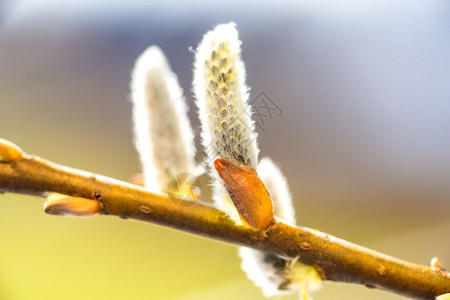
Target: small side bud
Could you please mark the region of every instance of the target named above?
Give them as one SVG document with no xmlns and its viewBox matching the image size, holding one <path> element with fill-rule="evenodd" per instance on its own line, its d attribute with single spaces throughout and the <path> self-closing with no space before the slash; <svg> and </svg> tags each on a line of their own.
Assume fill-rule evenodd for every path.
<svg viewBox="0 0 450 300">
<path fill-rule="evenodd" d="M 266 187 L 262 181 L 258 176 L 254 168 L 248 166 L 235 164 L 223 158 L 219 158 L 214 161 L 214 165 L 221 178 L 224 180 L 227 190 L 240 216 L 241 220 L 254 229 L 267 229 L 274 217 L 272 201 Z"/>
<path fill-rule="evenodd" d="M 441 270 L 443 267 L 441 262 L 438 257 L 433 257 L 431 260 L 431 261 L 430 265 L 433 270 Z"/>
<path fill-rule="evenodd" d="M 97 215 L 100 213 L 102 206 L 100 202 L 96 200 L 89 199 L 77 197 L 72 197 L 67 195 L 56 193 L 51 193 L 47 198 L 45 205 L 45 213 L 53 215 L 67 216 L 78 217 L 92 217 Z"/>
<path fill-rule="evenodd" d="M 230 198 L 224 185 L 215 171 L 210 167 L 210 163 L 219 157 L 224 158 L 236 164 L 257 167 L 258 157 L 257 133 L 255 131 L 255 124 L 252 118 L 252 112 L 249 103 L 249 89 L 246 84 L 246 74 L 244 64 L 241 58 L 241 45 L 235 23 L 221 24 L 205 34 L 196 51 L 194 67 L 193 90 L 195 94 L 202 130 L 202 141 L 207 157 L 205 161 L 212 179 L 213 187 L 212 197 L 217 207 L 228 215 L 236 224 L 241 225 L 242 219 L 235 206 Z"/>
<path fill-rule="evenodd" d="M 4 162 L 8 163 L 19 159 L 23 157 L 23 152 L 18 146 L 13 143 L 9 141 L 4 139 L 0 139 L 0 162 Z"/>
</svg>

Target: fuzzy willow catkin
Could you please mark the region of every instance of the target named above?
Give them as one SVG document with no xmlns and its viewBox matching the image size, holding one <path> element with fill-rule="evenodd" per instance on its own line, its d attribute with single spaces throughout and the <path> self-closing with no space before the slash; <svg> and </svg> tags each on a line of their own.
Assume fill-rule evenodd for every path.
<svg viewBox="0 0 450 300">
<path fill-rule="evenodd" d="M 242 224 L 239 214 L 230 198 L 222 180 L 211 166 L 214 160 L 219 157 L 224 158 L 235 164 L 249 166 L 256 168 L 259 150 L 257 146 L 256 135 L 248 101 L 249 95 L 245 80 L 246 75 L 243 63 L 241 59 L 240 44 L 237 31 L 234 23 L 220 25 L 205 34 L 197 49 L 194 66 L 194 91 L 200 119 L 202 126 L 202 141 L 207 157 L 207 166 L 210 170 L 210 174 L 213 178 L 213 198 L 217 206 L 224 211 L 238 224 Z"/>
<path fill-rule="evenodd" d="M 131 91 L 131 96 L 133 107 L 133 115 L 135 139 L 135 144 L 139 154 L 142 165 L 145 185 L 148 189 L 154 192 L 165 193 L 171 180 L 178 174 L 195 172 L 195 150 L 193 142 L 193 135 L 187 114 L 187 108 L 182 94 L 182 90 L 178 83 L 176 75 L 172 72 L 164 55 L 158 47 L 152 45 L 138 59 L 132 72 Z"/>
<path fill-rule="evenodd" d="M 264 159 L 257 165 L 258 149 L 248 98 L 248 89 L 245 84 L 245 69 L 240 57 L 240 43 L 235 25 L 231 23 L 217 26 L 214 30 L 206 33 L 197 50 L 195 61 L 194 80 L 194 88 L 202 126 L 202 140 L 208 156 L 208 162 L 214 161 L 215 170 L 211 170 L 214 186 L 213 195 L 215 203 L 240 225 L 240 218 L 253 228 L 265 228 L 272 221 L 273 215 L 272 201 L 268 196 L 266 188 L 276 197 L 275 212 L 291 224 L 295 224 L 295 216 L 291 198 L 286 181 L 279 170 L 269 159 Z M 284 258 L 252 249 L 241 247 L 238 252 L 242 259 L 242 267 L 252 281 L 261 288 L 266 296 L 273 296 L 302 289 L 302 295 L 307 297 L 307 291 L 320 279 L 315 268 L 298 263 L 296 259 Z M 264 176 L 262 182 L 255 170 L 257 166 L 259 172 Z"/>
</svg>

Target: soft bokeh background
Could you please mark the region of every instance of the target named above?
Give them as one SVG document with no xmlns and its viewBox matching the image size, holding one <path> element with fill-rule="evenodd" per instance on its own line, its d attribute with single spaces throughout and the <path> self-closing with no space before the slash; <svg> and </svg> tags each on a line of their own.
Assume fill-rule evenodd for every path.
<svg viewBox="0 0 450 300">
<path fill-rule="evenodd" d="M 190 117 L 198 132 L 198 123 L 191 91 L 193 53 L 189 47 L 195 48 L 204 33 L 218 23 L 234 21 L 239 27 L 252 95 L 265 92 L 284 113 L 267 121 L 259 139 L 263 155 L 269 155 L 279 164 L 290 182 L 300 223 L 401 258 L 425 264 L 438 255 L 446 267 L 450 266 L 450 7 L 449 1 L 387 1 L 316 1 L 312 0 L 264 2 L 258 1 L 112 1 L 0 0 L 0 137 L 12 140 L 28 152 L 71 166 L 126 180 L 140 169 L 133 145 L 128 94 L 129 75 L 137 56 L 149 45 L 157 44 L 165 51 L 183 87 L 191 108 Z M 153 225 L 115 218 L 73 219 L 44 215 L 40 198 L 8 194 L 0 198 L 0 300 L 61 299 L 263 299 L 258 289 L 252 286 L 240 269 L 234 246 Z M 395 295 L 350 284 L 326 283 L 315 299 L 402 299 Z"/>
</svg>

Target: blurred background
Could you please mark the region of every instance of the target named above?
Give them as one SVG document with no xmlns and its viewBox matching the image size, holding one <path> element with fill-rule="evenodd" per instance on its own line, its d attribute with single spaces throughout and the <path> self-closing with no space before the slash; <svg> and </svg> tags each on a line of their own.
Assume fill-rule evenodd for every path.
<svg viewBox="0 0 450 300">
<path fill-rule="evenodd" d="M 191 121 L 198 134 L 199 125 L 191 91 L 193 52 L 203 34 L 218 23 L 233 21 L 238 23 L 253 101 L 262 92 L 281 110 L 259 126 L 259 140 L 262 156 L 268 155 L 279 164 L 290 182 L 299 223 L 400 258 L 428 265 L 433 256 L 439 256 L 445 266 L 450 267 L 450 2 L 442 0 L 351 1 L 313 0 L 264 2 L 260 1 L 230 1 L 72 0 L 0 0 L 0 137 L 13 141 L 27 152 L 70 166 L 125 180 L 141 170 L 132 142 L 131 106 L 128 100 L 130 72 L 138 55 L 150 45 L 159 45 L 166 54 L 184 89 L 190 108 Z M 250 283 L 240 269 L 235 246 L 136 221 L 102 216 L 90 219 L 77 219 L 48 216 L 43 213 L 43 199 L 22 195 L 4 194 L 0 200 L 0 299 L 14 300 L 57 299 L 263 299 L 259 290 Z M 322 290 L 315 294 L 315 299 L 398 299 L 402 297 L 356 285 L 327 282 Z"/>
</svg>

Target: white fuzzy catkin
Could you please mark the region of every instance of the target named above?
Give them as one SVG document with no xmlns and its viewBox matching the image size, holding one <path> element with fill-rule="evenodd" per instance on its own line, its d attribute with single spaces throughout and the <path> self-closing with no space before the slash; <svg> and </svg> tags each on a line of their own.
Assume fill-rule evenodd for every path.
<svg viewBox="0 0 450 300">
<path fill-rule="evenodd" d="M 231 23 L 217 26 L 214 30 L 206 33 L 197 49 L 195 60 L 194 81 L 194 90 L 202 127 L 202 140 L 207 156 L 210 173 L 213 179 L 213 197 L 217 206 L 228 214 L 237 224 L 241 224 L 239 215 L 225 188 L 222 180 L 214 168 L 210 166 L 216 157 L 222 157 L 238 164 L 251 166 L 255 168 L 268 189 L 274 203 L 275 215 L 283 219 L 288 223 L 295 225 L 295 214 L 291 197 L 286 180 L 279 169 L 267 158 L 263 159 L 257 166 L 258 152 L 255 130 L 248 101 L 248 89 L 245 84 L 245 70 L 240 55 L 240 43 L 235 25 Z M 285 258 L 244 247 L 239 247 L 239 254 L 242 259 L 242 267 L 252 281 L 261 288 L 266 296 L 273 296 L 301 289 L 301 297 L 307 297 L 307 292 L 316 288 L 320 283 L 321 279 L 314 267 L 305 265 L 294 259 Z"/>
<path fill-rule="evenodd" d="M 242 260 L 242 268 L 253 282 L 262 289 L 264 295 L 268 297 L 283 294 L 290 293 L 300 289 L 300 299 L 308 299 L 308 294 L 320 287 L 321 283 L 321 278 L 313 266 L 306 265 L 294 259 L 284 258 L 245 247 L 239 247 L 239 254 Z M 285 222 L 292 225 L 296 225 L 295 212 L 292 201 L 292 197 L 286 179 L 283 175 L 280 170 L 270 159 L 265 157 L 260 162 L 257 169 L 258 174 L 266 186 L 271 196 L 274 206 L 274 214 Z"/>
<path fill-rule="evenodd" d="M 176 76 L 171 70 L 165 57 L 161 50 L 155 46 L 150 46 L 137 60 L 132 75 L 131 87 L 133 108 L 133 116 L 135 139 L 135 144 L 138 151 L 143 168 L 145 187 L 154 192 L 165 193 L 171 179 L 178 174 L 195 172 L 195 163 L 194 159 L 195 149 L 193 142 L 193 135 L 187 114 L 187 109 L 183 95 Z"/>
<path fill-rule="evenodd" d="M 242 224 L 239 215 L 228 194 L 221 179 L 214 168 L 210 168 L 213 162 L 219 156 L 237 164 L 246 165 L 256 168 L 259 150 L 257 146 L 256 135 L 248 101 L 249 96 L 248 89 L 245 83 L 246 73 L 241 57 L 240 42 L 235 23 L 219 25 L 205 34 L 196 51 L 194 67 L 194 91 L 202 128 L 202 141 L 207 157 L 207 165 L 214 180 L 213 187 L 213 198 L 217 206 L 228 214 L 237 224 Z"/>
</svg>

